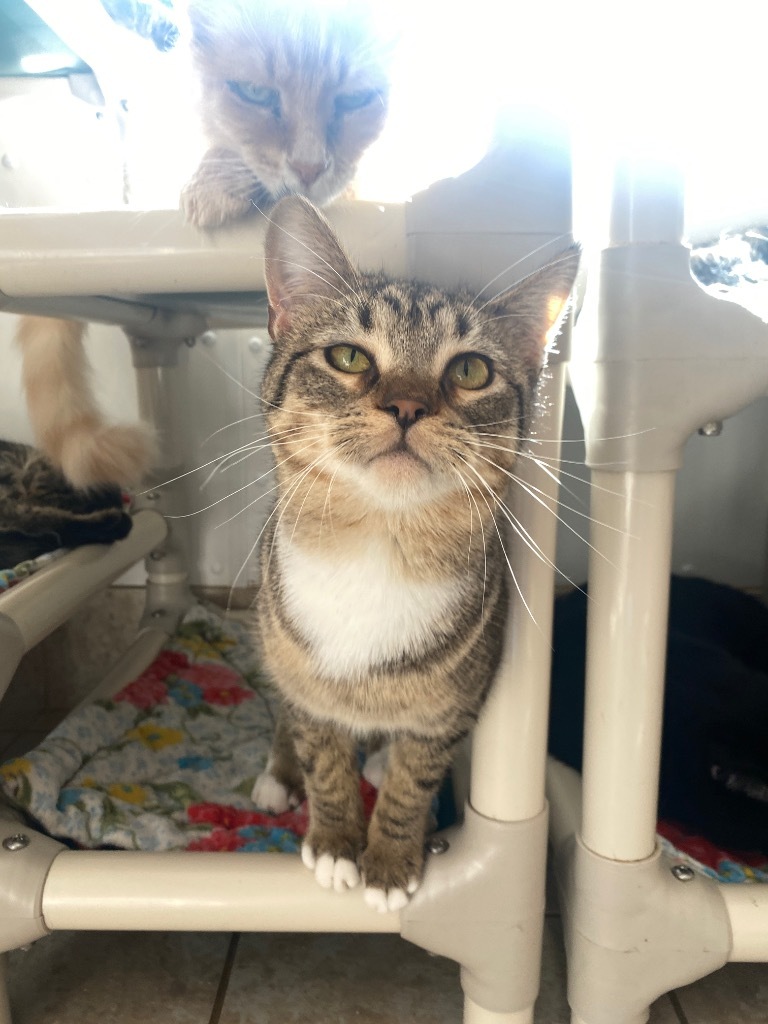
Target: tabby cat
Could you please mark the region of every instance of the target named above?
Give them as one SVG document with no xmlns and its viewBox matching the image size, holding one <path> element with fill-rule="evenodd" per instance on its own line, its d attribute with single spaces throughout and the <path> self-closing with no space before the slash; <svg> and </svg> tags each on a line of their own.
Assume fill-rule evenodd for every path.
<svg viewBox="0 0 768 1024">
<path fill-rule="evenodd" d="M 262 383 L 269 432 L 276 455 L 279 498 L 262 540 L 257 632 L 265 666 L 282 696 L 283 710 L 268 766 L 253 788 L 256 805 L 282 811 L 304 791 L 310 804 L 310 826 L 301 855 L 321 885 L 341 891 L 364 879 L 366 901 L 382 912 L 402 907 L 420 883 L 429 808 L 458 743 L 475 722 L 501 655 L 507 596 L 501 503 L 535 410 L 536 389 L 548 339 L 557 328 L 577 271 L 578 252 L 573 248 L 502 295 L 482 304 L 468 295 L 355 270 L 323 217 L 306 200 L 291 196 L 276 207 L 266 240 L 266 271 L 273 352 Z M 359 791 L 357 744 L 372 736 L 389 741 L 386 771 L 370 824 L 366 828 Z"/>
<path fill-rule="evenodd" d="M 201 86 L 201 113 L 211 146 L 180 200 L 185 217 L 197 227 L 214 228 L 271 207 L 282 194 L 301 193 L 324 205 L 350 184 L 361 156 L 382 130 L 387 108 L 386 50 L 376 37 L 364 3 L 340 0 L 314 6 L 304 0 L 190 0 L 188 10 L 195 63 Z M 84 325 L 39 317 L 22 319 L 17 339 L 22 351 L 24 384 L 30 420 L 38 445 L 76 487 L 115 483 L 130 486 L 139 482 L 151 462 L 153 448 L 149 432 L 141 426 L 110 425 L 91 394 L 83 343 Z"/>
<path fill-rule="evenodd" d="M 95 489 L 86 494 L 74 490 L 40 453 L 26 445 L 0 440 L 0 569 L 6 569 L 60 547 L 72 547 L 93 543 L 110 543 L 127 536 L 133 522 L 124 510 L 120 491 L 115 488 Z"/>
</svg>

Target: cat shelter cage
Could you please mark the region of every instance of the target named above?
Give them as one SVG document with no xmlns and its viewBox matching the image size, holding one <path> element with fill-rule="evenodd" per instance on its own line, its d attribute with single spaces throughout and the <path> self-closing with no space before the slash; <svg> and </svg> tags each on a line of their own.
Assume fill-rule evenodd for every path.
<svg viewBox="0 0 768 1024">
<path fill-rule="evenodd" d="M 10 950 L 58 929 L 391 932 L 461 963 L 466 1024 L 530 1024 L 539 983 L 548 818 L 544 790 L 555 536 L 556 476 L 535 479 L 536 492 L 514 498 L 522 531 L 509 544 L 519 586 L 512 591 L 505 658 L 474 736 L 471 774 L 457 782 L 465 797 L 463 821 L 432 847 L 423 886 L 404 910 L 380 916 L 365 905 L 360 890 L 338 895 L 322 890 L 296 857 L 280 854 L 75 851 L 25 826 L 6 810 L 0 811 L 0 949 Z M 131 339 L 142 417 L 159 426 L 163 446 L 154 484 L 174 476 L 179 467 L 179 426 L 168 413 L 167 397 L 178 346 L 220 326 L 264 324 L 263 227 L 258 221 L 205 235 L 185 225 L 176 211 L 72 213 L 6 213 L 0 220 L 0 309 L 55 315 L 121 325 Z M 568 246 L 571 238 L 571 181 L 567 140 L 554 134 L 545 148 L 518 134 L 499 143 L 479 165 L 461 177 L 438 183 L 406 205 L 337 204 L 329 215 L 344 244 L 362 267 L 480 289 L 490 282 L 494 294 Z M 4 693 L 21 656 L 92 595 L 143 556 L 146 560 L 146 610 L 134 642 L 97 689 L 96 696 L 114 692 L 151 662 L 191 601 L 179 529 L 163 516 L 175 484 L 150 489 L 137 499 L 130 536 L 108 548 L 86 547 L 71 553 L 8 592 L 0 602 L 0 687 Z M 566 327 L 545 374 L 537 433 L 557 455 L 569 334 Z M 10 1024 L 10 1009 L 5 995 L 0 998 L 0 1022 Z M 537 553 L 519 539 L 535 535 Z"/>
<path fill-rule="evenodd" d="M 682 871 L 655 847 L 655 826 L 672 508 L 682 443 L 695 428 L 732 414 L 765 392 L 768 381 L 766 326 L 738 306 L 713 300 L 692 281 L 683 236 L 682 181 L 635 164 L 615 182 L 612 236 L 587 290 L 571 377 L 585 424 L 593 484 L 585 760 L 582 778 L 553 761 L 546 768 L 552 842 L 562 899 L 574 1024 L 642 1024 L 655 997 L 733 960 L 768 961 L 768 894 L 760 886 L 725 886 Z M 336 895 L 321 890 L 296 857 L 280 854 L 72 851 L 3 813 L 0 835 L 0 945 L 9 950 L 58 929 L 394 932 L 461 963 L 467 1024 L 530 1024 L 538 988 L 548 810 L 544 787 L 553 570 L 518 539 L 511 540 L 520 593 L 513 592 L 505 659 L 475 735 L 464 822 L 445 836 L 446 851 L 429 855 L 424 886 L 403 911 L 381 916 L 366 907 L 359 892 Z M 73 316 L 124 326 L 133 343 L 142 414 L 163 427 L 164 451 L 156 482 L 174 475 L 179 437 L 165 400 L 178 344 L 219 326 L 263 322 L 262 230 L 256 223 L 205 236 L 183 225 L 175 212 L 11 213 L 0 218 L 0 304 L 7 310 Z M 438 184 L 406 205 L 341 204 L 330 214 L 336 229 L 363 266 L 423 276 L 445 285 L 462 278 L 480 287 L 522 257 L 563 247 L 571 232 L 568 145 L 544 147 L 503 146 L 467 175 Z M 151 661 L 187 606 L 189 594 L 177 527 L 163 516 L 170 489 L 157 487 L 139 500 L 131 535 L 109 548 L 80 548 L 0 599 L 1 686 L 6 688 L 19 658 L 93 593 L 143 556 L 147 566 L 146 610 L 135 641 L 96 691 L 112 693 Z M 536 476 L 539 499 L 517 495 L 516 511 L 546 557 L 553 560 L 555 523 L 556 484 Z M 547 374 L 538 437 L 557 441 L 567 352 L 565 336 Z M 0 1022 L 11 1021 L 7 1000 L 0 1002 Z"/>
</svg>

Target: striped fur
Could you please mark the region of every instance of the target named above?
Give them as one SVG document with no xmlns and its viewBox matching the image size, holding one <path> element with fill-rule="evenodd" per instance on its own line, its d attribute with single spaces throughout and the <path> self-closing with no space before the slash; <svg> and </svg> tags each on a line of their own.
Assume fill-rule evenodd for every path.
<svg viewBox="0 0 768 1024">
<path fill-rule="evenodd" d="M 267 274 L 273 354 L 262 385 L 277 465 L 280 496 L 262 541 L 257 630 L 265 664 L 283 698 L 284 715 L 270 773 L 291 793 L 298 787 L 298 765 L 311 812 L 304 857 L 322 883 L 344 889 L 363 871 L 369 902 L 381 910 L 401 906 L 420 881 L 429 808 L 456 746 L 476 721 L 501 655 L 508 594 L 505 558 L 501 546 L 499 504 L 531 421 L 546 335 L 561 314 L 576 273 L 578 254 L 572 251 L 483 308 L 468 295 L 356 272 L 322 217 L 304 200 L 291 197 L 277 206 L 267 238 Z M 390 741 L 386 774 L 367 833 L 360 808 L 355 750 L 359 740 L 379 735 Z M 458 387 L 446 369 L 464 353 L 482 357 L 490 368 L 488 385 L 474 391 Z M 343 372 L 330 362 L 332 348 L 343 344 L 365 352 L 371 366 L 362 374 Z M 490 462 L 479 443 L 485 430 L 505 438 Z M 408 420 L 406 408 L 422 410 Z"/>
</svg>

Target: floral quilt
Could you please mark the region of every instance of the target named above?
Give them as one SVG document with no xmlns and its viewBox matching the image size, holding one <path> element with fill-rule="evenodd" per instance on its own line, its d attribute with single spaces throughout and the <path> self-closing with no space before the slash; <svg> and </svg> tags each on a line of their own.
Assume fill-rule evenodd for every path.
<svg viewBox="0 0 768 1024">
<path fill-rule="evenodd" d="M 260 812 L 249 799 L 255 778 L 265 765 L 273 733 L 275 701 L 255 662 L 245 627 L 202 605 L 195 606 L 151 666 L 112 698 L 95 701 L 72 712 L 34 751 L 0 766 L 0 784 L 5 795 L 47 833 L 75 847 L 150 850 L 246 850 L 295 851 L 307 826 L 306 807 L 275 816 Z"/>
<path fill-rule="evenodd" d="M 249 797 L 256 777 L 266 764 L 274 728 L 276 700 L 259 669 L 244 626 L 203 605 L 194 606 L 151 666 L 111 698 L 98 700 L 74 710 L 33 752 L 0 765 L 0 791 L 44 831 L 73 847 L 160 850 L 297 851 L 308 824 L 306 806 L 275 816 L 256 809 Z M 666 853 L 721 881 L 768 881 L 768 868 L 763 859 L 722 851 L 668 823 L 659 823 L 659 840 Z M 452 822 L 454 813 L 445 789 L 437 815 L 441 828 Z M 367 813 L 375 801 L 375 789 L 364 780 L 360 783 Z"/>
</svg>

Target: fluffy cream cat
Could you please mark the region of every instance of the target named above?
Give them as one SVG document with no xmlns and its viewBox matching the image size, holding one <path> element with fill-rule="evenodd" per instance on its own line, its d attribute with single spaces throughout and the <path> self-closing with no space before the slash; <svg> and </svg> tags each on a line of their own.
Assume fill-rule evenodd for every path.
<svg viewBox="0 0 768 1024">
<path fill-rule="evenodd" d="M 201 87 L 201 116 L 210 146 L 193 178 L 182 192 L 181 205 L 187 219 L 198 227 L 213 228 L 270 208 L 283 194 L 301 193 L 319 204 L 327 203 L 352 181 L 359 158 L 382 130 L 387 111 L 387 49 L 378 37 L 365 4 L 348 0 L 329 0 L 318 6 L 299 0 L 190 0 L 188 11 L 194 60 Z M 89 369 L 82 343 L 85 325 L 44 317 L 23 317 L 17 335 L 23 358 L 23 380 L 30 420 L 38 446 L 75 486 L 88 487 L 108 483 L 136 485 L 150 466 L 153 448 L 151 433 L 141 425 L 112 425 L 99 408 L 90 388 Z"/>
</svg>

